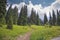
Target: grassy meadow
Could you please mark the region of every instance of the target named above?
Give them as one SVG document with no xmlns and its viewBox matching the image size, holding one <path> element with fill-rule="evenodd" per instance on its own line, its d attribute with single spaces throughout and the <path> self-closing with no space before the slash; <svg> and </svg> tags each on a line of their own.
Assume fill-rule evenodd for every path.
<svg viewBox="0 0 60 40">
<path fill-rule="evenodd" d="M 6 29 L 6 25 L 1 28 L 0 29 L 0 40 L 16 40 L 16 37 L 20 35 L 23 35 L 27 32 L 31 30 L 32 29 L 27 26 L 20 26 L 14 25 L 12 30 Z"/>
<path fill-rule="evenodd" d="M 49 40 L 54 37 L 56 37 L 60 35 L 60 27 L 58 26 L 52 26 L 51 28 L 47 27 L 41 26 L 32 25 L 31 27 L 27 26 L 20 26 L 14 25 L 12 30 L 6 29 L 6 25 L 2 26 L 4 27 L 0 27 L 0 40 L 16 40 L 16 37 L 20 35 L 23 35 L 27 32 L 32 30 L 33 29 L 34 29 L 31 35 L 30 40 Z"/>
<path fill-rule="evenodd" d="M 42 26 L 32 26 L 34 29 L 35 27 L 35 29 L 31 36 L 30 40 L 51 40 L 51 39 L 60 35 L 60 26 L 52 26 L 51 28 Z"/>
</svg>

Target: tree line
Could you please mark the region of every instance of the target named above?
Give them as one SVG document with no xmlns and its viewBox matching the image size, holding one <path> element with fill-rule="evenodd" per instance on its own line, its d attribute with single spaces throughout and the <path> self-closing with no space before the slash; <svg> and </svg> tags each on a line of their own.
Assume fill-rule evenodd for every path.
<svg viewBox="0 0 60 40">
<path fill-rule="evenodd" d="M 31 16 L 29 18 L 27 15 L 27 6 L 25 5 L 22 7 L 20 13 L 18 15 L 18 10 L 16 6 L 13 10 L 11 7 L 13 6 L 11 4 L 7 12 L 5 17 L 7 26 L 7 28 L 12 29 L 13 25 L 20 25 L 21 26 L 30 25 L 28 26 L 33 25 L 40 25 L 40 19 L 38 13 L 36 15 L 36 13 L 32 7 Z"/>
<path fill-rule="evenodd" d="M 52 16 L 50 12 L 49 13 L 49 22 L 45 13 L 44 16 L 44 24 L 47 24 L 51 26 L 60 26 L 60 11 L 58 10 L 55 11 L 57 12 L 56 14 L 54 10 L 52 10 Z"/>
<path fill-rule="evenodd" d="M 27 14 L 27 6 L 25 5 L 22 7 L 20 13 L 18 15 L 18 10 L 16 6 L 13 10 L 11 7 L 12 7 L 12 3 L 10 6 L 7 12 L 6 9 L 6 0 L 4 1 L 0 1 L 1 5 L 0 3 L 0 27 L 3 27 L 1 26 L 5 24 L 6 26 L 7 24 L 7 29 L 12 29 L 13 27 L 13 25 L 19 25 L 23 26 L 30 25 L 28 26 L 35 25 L 48 25 L 52 26 L 59 25 L 60 27 L 60 11 L 56 10 L 57 11 L 57 15 L 55 15 L 55 11 L 53 9 L 52 12 L 52 16 L 50 12 L 49 13 L 49 21 L 46 14 L 44 14 L 44 22 L 41 22 L 43 21 L 39 18 L 39 14 L 35 12 L 33 8 L 32 8 L 30 17 L 27 16 L 28 12 Z M 3 2 L 3 3 L 2 4 L 2 2 Z"/>
</svg>

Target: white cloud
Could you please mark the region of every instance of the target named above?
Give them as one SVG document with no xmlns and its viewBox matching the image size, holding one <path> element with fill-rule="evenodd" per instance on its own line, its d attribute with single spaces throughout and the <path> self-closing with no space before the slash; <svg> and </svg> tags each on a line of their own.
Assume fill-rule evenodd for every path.
<svg viewBox="0 0 60 40">
<path fill-rule="evenodd" d="M 9 3 L 7 3 L 6 8 L 7 12 L 10 6 Z"/>
<path fill-rule="evenodd" d="M 17 3 L 18 13 L 19 13 L 21 9 L 24 5 L 27 5 L 23 2 L 22 2 L 18 4 Z"/>
<path fill-rule="evenodd" d="M 15 6 L 16 7 L 18 8 L 18 14 L 20 12 L 21 8 L 25 5 L 27 5 L 23 2 L 22 2 L 18 4 L 13 4 L 12 7 L 13 10 Z M 10 6 L 10 3 L 6 8 L 6 10 L 8 10 Z"/>
<path fill-rule="evenodd" d="M 12 7 L 12 9 L 16 8 L 14 7 L 17 6 L 17 4 L 13 4 Z"/>
<path fill-rule="evenodd" d="M 41 4 L 36 5 L 38 4 L 34 5 L 32 4 L 30 0 L 29 3 L 27 7 L 28 11 L 28 16 L 30 16 L 32 8 L 36 11 L 37 14 L 38 12 L 40 19 L 42 17 L 44 12 L 43 11 L 42 12 L 43 8 Z"/>
<path fill-rule="evenodd" d="M 49 12 L 51 12 L 53 8 L 54 10 L 59 9 L 60 11 L 60 0 L 57 0 L 54 2 L 49 6 L 43 8 L 41 4 L 40 4 L 33 5 L 33 4 L 30 0 L 28 5 L 27 5 L 27 9 L 28 13 L 27 11 L 28 15 L 29 16 L 30 16 L 32 8 L 34 8 L 35 11 L 38 12 L 38 13 L 40 17 L 41 18 L 42 18 L 44 13 L 48 14 L 47 15 L 48 18 L 49 16 Z M 19 3 L 21 4 L 13 4 L 12 8 L 14 8 L 16 6 L 18 8 L 18 12 L 20 12 L 21 8 L 25 5 L 26 5 L 24 2 Z M 8 7 L 7 8 L 8 10 Z"/>
<path fill-rule="evenodd" d="M 60 10 L 60 0 L 57 0 L 51 4 L 50 6 L 45 7 L 43 10 L 47 14 L 47 17 L 49 17 L 49 12 L 51 12 L 52 13 L 52 10 L 54 10 L 56 12 L 57 9 Z M 56 13 L 55 14 L 56 14 Z"/>
<path fill-rule="evenodd" d="M 30 0 L 30 2 L 28 6 L 28 8 L 29 12 L 28 10 L 29 14 L 31 14 L 31 8 L 34 8 L 38 13 L 40 17 L 41 18 L 45 12 L 46 13 L 48 18 L 49 16 L 49 12 L 53 12 L 51 11 L 53 10 L 57 11 L 55 10 L 58 9 L 60 10 L 60 0 L 57 0 L 54 2 L 49 6 L 43 8 L 41 4 L 35 5 L 32 4 Z"/>
<path fill-rule="evenodd" d="M 29 5 L 27 5 L 27 10 L 28 16 L 30 16 L 32 8 L 33 8 L 33 3 L 32 5 L 31 1 L 29 1 Z"/>
<path fill-rule="evenodd" d="M 60 0 L 55 0 L 59 2 L 60 2 Z"/>
</svg>

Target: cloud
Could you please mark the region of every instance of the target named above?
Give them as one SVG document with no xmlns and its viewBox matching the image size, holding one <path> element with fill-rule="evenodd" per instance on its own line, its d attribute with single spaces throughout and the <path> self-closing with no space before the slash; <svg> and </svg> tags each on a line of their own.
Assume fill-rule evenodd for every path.
<svg viewBox="0 0 60 40">
<path fill-rule="evenodd" d="M 60 2 L 60 0 L 55 0 L 59 2 Z"/>
<path fill-rule="evenodd" d="M 27 6 L 28 12 L 28 16 L 30 16 L 32 8 L 33 8 L 36 13 L 38 13 L 40 18 L 43 17 L 43 13 L 44 14 L 42 5 L 40 4 L 36 5 L 38 4 L 34 5 L 33 4 L 30 0 L 29 3 Z"/>
<path fill-rule="evenodd" d="M 41 18 L 42 18 L 44 13 L 46 13 L 48 18 L 49 18 L 49 12 L 53 13 L 52 12 L 53 9 L 56 13 L 57 8 L 59 11 L 60 9 L 60 0 L 57 0 L 54 2 L 49 6 L 43 8 L 41 4 L 36 5 L 38 4 L 34 5 L 32 4 L 30 0 L 29 2 L 28 9 L 28 13 L 30 16 L 31 12 L 31 8 L 34 8 L 35 11 L 38 12 L 38 13 L 40 17 Z"/>
<path fill-rule="evenodd" d="M 10 8 L 14 9 L 16 6 L 18 8 L 18 12 L 19 14 L 21 9 L 25 4 L 26 6 L 25 2 L 22 2 L 18 4 L 12 4 L 12 7 Z M 10 4 L 8 4 L 8 7 L 7 5 L 6 10 L 8 10 L 10 6 Z"/>
<path fill-rule="evenodd" d="M 29 1 L 29 5 L 27 5 L 27 10 L 28 16 L 30 16 L 32 8 L 33 8 L 33 3 L 32 5 L 31 1 Z"/>
<path fill-rule="evenodd" d="M 28 16 L 30 16 L 32 8 L 35 9 L 33 10 L 37 12 L 35 13 L 38 13 L 40 18 L 42 19 L 43 18 L 45 13 L 46 13 L 48 18 L 49 18 L 49 12 L 53 12 L 51 11 L 54 10 L 56 11 L 56 9 L 60 10 L 60 0 L 56 0 L 55 2 L 51 3 L 51 5 L 46 7 L 44 7 L 40 4 L 38 4 L 32 5 L 34 4 L 30 1 L 29 0 L 29 4 L 25 4 L 25 2 L 22 2 L 18 4 L 13 4 L 12 8 L 14 8 L 16 6 L 18 8 L 18 12 L 20 12 L 21 8 L 25 5 L 27 5 L 27 10 Z M 8 7 L 5 9 L 8 9 L 9 5 Z"/>
<path fill-rule="evenodd" d="M 18 6 L 16 6 L 18 9 L 18 13 L 20 13 L 21 9 L 25 4 L 26 6 L 25 2 L 22 2 L 16 5 Z"/>
<path fill-rule="evenodd" d="M 55 9 L 59 9 L 60 7 L 60 0 L 57 0 L 50 5 Z"/>
<path fill-rule="evenodd" d="M 10 6 L 9 2 L 8 4 L 7 2 L 6 8 L 7 12 Z"/>
</svg>

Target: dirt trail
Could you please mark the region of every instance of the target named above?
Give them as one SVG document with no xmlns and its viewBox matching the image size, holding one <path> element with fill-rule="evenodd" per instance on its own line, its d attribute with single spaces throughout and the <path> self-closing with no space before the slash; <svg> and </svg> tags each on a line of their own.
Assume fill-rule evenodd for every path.
<svg viewBox="0 0 60 40">
<path fill-rule="evenodd" d="M 17 40 L 30 40 L 30 36 L 32 32 L 33 31 L 30 31 L 28 32 L 24 35 L 19 35 L 21 36 L 17 37 Z"/>
<path fill-rule="evenodd" d="M 60 37 L 56 37 L 51 40 L 60 40 Z"/>
</svg>

